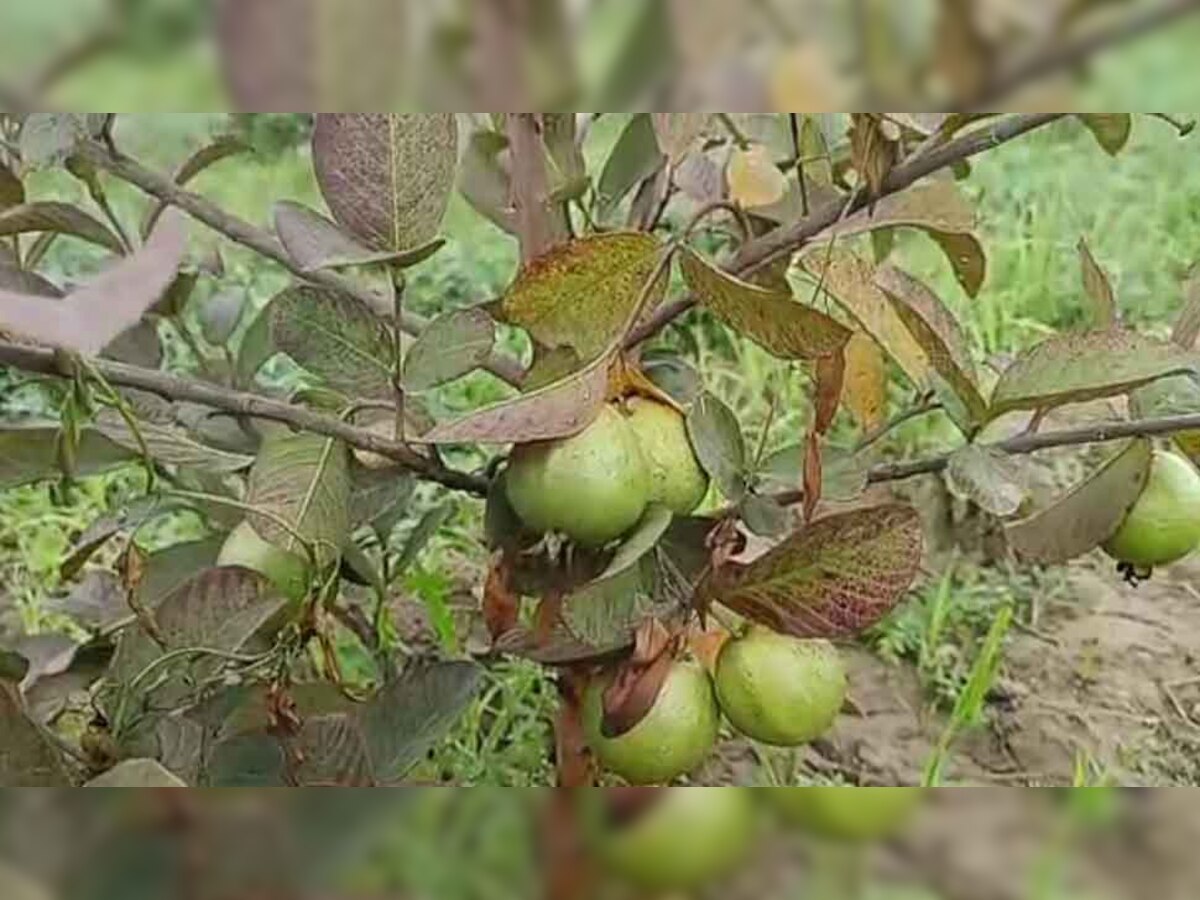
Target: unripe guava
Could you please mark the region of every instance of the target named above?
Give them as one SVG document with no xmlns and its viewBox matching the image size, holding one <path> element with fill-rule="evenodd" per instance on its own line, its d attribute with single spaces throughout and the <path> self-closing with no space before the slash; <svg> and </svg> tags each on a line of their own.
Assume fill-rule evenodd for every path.
<svg viewBox="0 0 1200 900">
<path fill-rule="evenodd" d="M 847 689 L 846 672 L 836 648 L 825 640 L 802 640 L 755 627 L 746 636 L 726 642 L 717 660 L 715 679 L 717 696 L 722 710 L 736 729 L 754 740 L 777 746 L 796 746 L 815 739 L 830 729 L 842 707 Z"/>
<path fill-rule="evenodd" d="M 308 594 L 310 578 L 309 567 L 303 558 L 262 538 L 248 521 L 243 521 L 229 535 L 222 547 L 217 560 L 217 566 L 239 566 L 258 572 L 264 576 L 286 597 L 294 601 L 302 600 Z"/>
<path fill-rule="evenodd" d="M 518 445 L 511 454 L 505 480 L 508 501 L 526 527 L 538 532 L 560 531 L 579 544 L 590 547 L 601 547 L 628 531 L 644 514 L 649 487 L 649 472 L 642 454 L 622 413 L 607 405 L 595 421 L 579 434 L 565 439 Z"/>
<path fill-rule="evenodd" d="M 603 793 L 599 791 L 582 791 L 582 801 L 589 806 L 589 826 L 598 855 L 613 873 L 641 888 L 654 891 L 687 890 L 700 887 L 731 873 L 747 858 L 756 830 L 757 807 L 748 788 L 669 788 L 658 791 L 652 806 L 630 823 L 614 824 L 593 821 L 603 814 Z"/>
<path fill-rule="evenodd" d="M 639 444 L 649 469 L 650 480 L 649 503 L 661 503 L 678 515 L 690 515 L 703 500 L 708 490 L 709 479 L 696 458 L 688 433 L 685 418 L 670 406 L 656 401 L 636 397 L 627 401 L 628 422 Z"/>
<path fill-rule="evenodd" d="M 1114 536 L 1103 547 L 1110 556 L 1140 572 L 1175 562 L 1189 555 L 1200 543 L 1200 474 L 1190 462 L 1174 452 L 1154 451 L 1148 482 L 1141 495 Z"/>
<path fill-rule="evenodd" d="M 675 662 L 672 667 L 652 708 L 633 729 L 615 738 L 606 737 L 602 732 L 604 681 L 598 679 L 591 684 L 584 698 L 583 721 L 587 742 L 601 765 L 636 786 L 666 783 L 697 768 L 707 757 L 716 741 L 719 727 L 719 715 L 711 680 L 705 670 L 695 662 Z"/>
<path fill-rule="evenodd" d="M 856 842 L 878 840 L 895 834 L 911 819 L 924 794 L 921 788 L 901 787 L 809 787 L 805 788 L 770 788 L 767 797 L 789 822 L 819 836 L 836 840 Z"/>
</svg>

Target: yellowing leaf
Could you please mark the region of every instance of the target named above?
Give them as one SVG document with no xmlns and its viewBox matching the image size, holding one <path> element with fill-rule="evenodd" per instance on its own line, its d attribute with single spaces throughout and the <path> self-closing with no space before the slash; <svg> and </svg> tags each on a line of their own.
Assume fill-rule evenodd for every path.
<svg viewBox="0 0 1200 900">
<path fill-rule="evenodd" d="M 846 367 L 844 389 L 844 402 L 863 430 L 870 431 L 876 428 L 883 422 L 886 405 L 886 364 L 883 351 L 870 335 L 856 331 L 845 348 Z"/>
<path fill-rule="evenodd" d="M 735 150 L 731 157 L 727 171 L 727 178 L 731 200 L 748 208 L 769 206 L 782 200 L 787 190 L 786 178 L 772 160 L 769 150 L 764 145 L 753 145 L 748 148 Z"/>
<path fill-rule="evenodd" d="M 820 46 L 812 43 L 805 43 L 785 51 L 773 65 L 770 80 L 770 93 L 772 108 L 778 112 L 835 112 L 851 106 L 849 87 Z"/>
</svg>

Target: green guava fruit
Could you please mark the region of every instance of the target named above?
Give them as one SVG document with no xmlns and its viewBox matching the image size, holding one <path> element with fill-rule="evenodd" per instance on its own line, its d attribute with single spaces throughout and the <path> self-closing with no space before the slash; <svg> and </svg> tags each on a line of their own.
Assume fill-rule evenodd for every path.
<svg viewBox="0 0 1200 900">
<path fill-rule="evenodd" d="M 309 566 L 303 558 L 262 538 L 248 521 L 243 521 L 229 535 L 222 547 L 217 560 L 217 566 L 239 566 L 258 572 L 264 576 L 288 599 L 298 602 L 308 595 L 310 584 Z"/>
<path fill-rule="evenodd" d="M 923 789 L 903 787 L 808 787 L 804 788 L 770 788 L 767 796 L 787 821 L 819 836 L 840 841 L 862 842 L 882 839 L 895 834 L 911 819 L 923 796 Z"/>
<path fill-rule="evenodd" d="M 588 827 L 596 853 L 612 873 L 640 888 L 651 891 L 685 891 L 703 886 L 732 873 L 747 859 L 757 828 L 757 808 L 749 789 L 736 787 L 715 788 L 668 788 L 660 790 L 652 805 L 630 823 L 614 824 L 602 822 L 604 798 L 603 791 L 583 791 L 582 801 L 590 807 Z"/>
<path fill-rule="evenodd" d="M 693 662 L 675 662 L 672 667 L 653 706 L 643 719 L 629 731 L 615 738 L 606 737 L 602 732 L 604 680 L 596 679 L 584 697 L 583 718 L 585 736 L 590 747 L 602 766 L 634 785 L 649 785 L 666 783 L 697 768 L 706 758 L 716 742 L 719 726 L 719 714 L 710 677 L 701 666 Z"/>
<path fill-rule="evenodd" d="M 1192 553 L 1200 542 L 1200 474 L 1190 462 L 1174 452 L 1154 451 L 1149 479 L 1141 495 L 1116 532 L 1102 547 L 1107 554 L 1139 573 L 1147 573 L 1155 567 L 1176 562 Z"/>
<path fill-rule="evenodd" d="M 777 746 L 796 746 L 813 740 L 829 730 L 841 709 L 847 689 L 847 675 L 836 648 L 825 640 L 802 640 L 755 627 L 746 636 L 726 642 L 719 655 L 715 672 L 716 693 L 721 709 L 736 729 L 756 741 Z"/>
<path fill-rule="evenodd" d="M 703 500 L 708 491 L 709 479 L 696 458 L 688 433 L 685 418 L 668 405 L 636 396 L 627 402 L 627 420 L 639 444 L 648 466 L 650 477 L 649 503 L 661 503 L 678 515 L 687 515 L 694 511 Z"/>
<path fill-rule="evenodd" d="M 505 480 L 508 501 L 523 523 L 534 532 L 561 532 L 580 545 L 598 548 L 621 536 L 637 523 L 645 511 L 650 482 L 649 472 L 639 446 L 622 413 L 607 405 L 596 420 L 578 435 L 563 439 L 518 445 L 511 454 Z"/>
</svg>

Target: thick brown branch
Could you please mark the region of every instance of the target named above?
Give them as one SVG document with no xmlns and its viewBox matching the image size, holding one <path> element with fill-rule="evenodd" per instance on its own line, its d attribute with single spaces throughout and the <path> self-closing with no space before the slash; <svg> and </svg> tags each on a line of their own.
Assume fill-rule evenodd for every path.
<svg viewBox="0 0 1200 900">
<path fill-rule="evenodd" d="M 895 168 L 884 181 L 878 199 L 904 190 L 920 179 L 955 163 L 1001 145 L 1060 118 L 1064 114 L 1028 114 L 1002 119 L 957 138 L 918 158 Z M 845 197 L 831 201 L 796 223 L 775 230 L 745 245 L 727 268 L 735 274 L 746 276 L 784 255 L 795 251 L 811 239 L 837 223 L 842 216 L 855 212 L 873 201 L 860 191 L 850 202 L 849 208 Z M 656 333 L 676 318 L 695 306 L 695 298 L 687 296 L 660 308 L 658 312 L 629 336 L 626 346 L 634 346 Z"/>
<path fill-rule="evenodd" d="M 421 477 L 453 489 L 481 496 L 488 492 L 488 480 L 481 476 L 450 469 L 416 451 L 410 446 L 356 426 L 336 417 L 316 412 L 304 407 L 257 394 L 235 391 L 211 384 L 163 372 L 95 358 L 91 362 L 98 373 L 114 385 L 147 391 L 169 399 L 191 401 L 235 415 L 277 421 L 301 429 L 339 439 L 355 448 L 375 453 L 392 460 Z M 0 363 L 30 372 L 59 377 L 72 377 L 71 367 L 65 358 L 50 349 L 0 341 Z"/>
<path fill-rule="evenodd" d="M 353 295 L 375 309 L 380 309 L 383 299 L 365 290 L 348 278 L 330 270 L 304 271 L 287 253 L 275 236 L 228 212 L 203 196 L 182 188 L 167 177 L 126 156 L 114 154 L 98 143 L 90 142 L 80 148 L 79 153 L 96 166 L 129 183 L 160 200 L 183 210 L 198 220 L 235 241 L 278 263 L 303 280 Z M 511 356 L 496 354 L 488 363 L 489 370 L 510 384 L 519 385 L 524 376 L 524 369 L 520 362 Z M 420 334 L 427 323 L 422 317 L 406 310 L 401 323 L 404 330 L 414 335 Z"/>
</svg>

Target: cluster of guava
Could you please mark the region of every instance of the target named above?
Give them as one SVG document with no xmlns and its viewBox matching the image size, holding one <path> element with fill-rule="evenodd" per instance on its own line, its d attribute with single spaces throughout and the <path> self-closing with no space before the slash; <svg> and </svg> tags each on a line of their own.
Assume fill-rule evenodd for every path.
<svg viewBox="0 0 1200 900">
<path fill-rule="evenodd" d="M 837 842 L 860 844 L 887 838 L 899 832 L 919 806 L 923 791 L 909 787 L 823 787 L 797 788 L 669 788 L 658 791 L 652 802 L 629 821 L 612 821 L 604 791 L 580 791 L 581 813 L 589 842 L 610 873 L 650 891 L 685 891 L 704 886 L 733 873 L 749 859 L 764 829 L 772 820 L 768 813 L 814 837 Z"/>
<path fill-rule="evenodd" d="M 1103 546 L 1104 551 L 1118 561 L 1129 578 L 1134 581 L 1149 578 L 1156 567 L 1174 563 L 1190 555 L 1200 544 L 1200 474 L 1191 462 L 1174 452 L 1154 451 L 1148 479 L 1141 494 L 1115 533 Z"/>
</svg>

